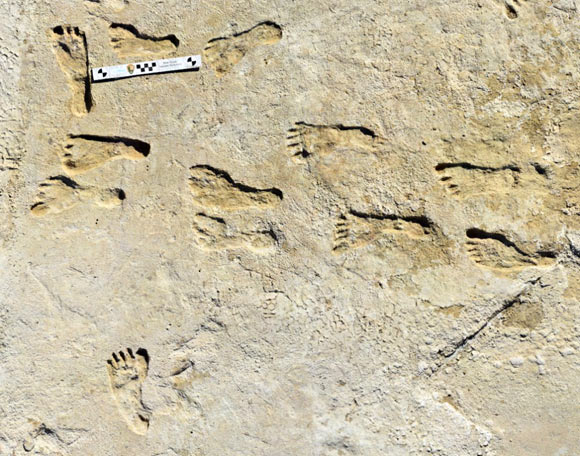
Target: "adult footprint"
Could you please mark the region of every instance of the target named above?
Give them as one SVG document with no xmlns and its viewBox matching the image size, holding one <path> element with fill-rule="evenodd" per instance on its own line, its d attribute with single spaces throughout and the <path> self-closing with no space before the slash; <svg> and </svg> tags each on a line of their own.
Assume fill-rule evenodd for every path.
<svg viewBox="0 0 580 456">
<path fill-rule="evenodd" d="M 109 29 L 110 41 L 113 48 L 117 55 L 122 58 L 131 57 L 144 57 L 148 58 L 161 57 L 170 55 L 176 51 L 179 45 L 179 40 L 173 35 L 169 35 L 161 37 L 156 37 L 140 33 L 134 26 L 126 24 L 112 24 Z"/>
<path fill-rule="evenodd" d="M 51 32 L 53 42 L 53 46 L 58 64 L 65 75 L 72 93 L 71 106 L 71 112 L 77 116 L 82 116 L 87 114 L 91 110 L 93 103 L 91 95 L 89 75 L 89 68 L 87 46 L 85 34 L 76 27 L 67 25 L 54 27 Z"/>
<path fill-rule="evenodd" d="M 261 254 L 267 253 L 273 250 L 277 244 L 277 240 L 276 236 L 271 229 L 262 230 L 249 228 L 243 229 L 238 229 L 221 218 L 209 216 L 201 213 L 195 215 L 193 227 L 196 240 L 201 249 L 211 251 L 244 248 Z"/>
<path fill-rule="evenodd" d="M 146 350 L 142 348 L 138 349 L 135 353 L 129 348 L 127 348 L 127 353 L 121 351 L 117 354 L 113 353 L 112 358 L 107 361 L 107 367 L 111 389 L 119 410 L 131 430 L 139 435 L 143 435 L 147 432 L 151 415 L 151 411 L 147 410 L 142 401 L 142 385 L 147 375 L 148 371 L 149 356 Z"/>
<path fill-rule="evenodd" d="M 199 165 L 191 168 L 191 174 L 189 186 L 194 196 L 196 203 L 202 206 L 218 208 L 223 210 L 232 211 L 254 208 L 257 209 L 264 209 L 277 206 L 283 198 L 282 192 L 276 188 L 266 189 L 259 189 L 247 186 L 243 184 L 235 182 L 226 172 L 204 165 Z"/>
<path fill-rule="evenodd" d="M 302 122 L 298 122 L 288 131 L 287 142 L 287 147 L 291 155 L 295 160 L 300 161 L 308 158 L 312 156 L 319 157 L 323 157 L 332 153 L 337 150 L 343 149 L 352 151 L 377 153 L 385 143 L 384 139 L 380 137 L 368 128 L 362 127 L 348 127 L 341 125 L 313 125 Z"/>
<path fill-rule="evenodd" d="M 213 68 L 219 78 L 228 72 L 252 49 L 261 45 L 271 45 L 279 42 L 282 36 L 282 30 L 277 24 L 270 22 L 265 22 L 259 24 L 248 30 L 229 37 L 218 38 L 210 40 L 203 52 L 205 61 Z"/>
<path fill-rule="evenodd" d="M 77 175 L 102 165 L 107 161 L 123 159 L 134 160 L 140 160 L 148 156 L 150 151 L 150 145 L 144 142 L 128 138 L 96 136 L 90 135 L 71 135 L 61 146 L 58 152 L 62 165 L 68 175 Z"/>
<path fill-rule="evenodd" d="M 35 203 L 31 207 L 31 213 L 36 216 L 43 216 L 60 213 L 67 210 L 71 209 L 81 203 L 89 203 L 97 206 L 109 208 L 119 206 L 125 198 L 125 193 L 119 189 L 115 189 L 84 186 L 78 184 L 72 180 L 63 176 L 55 176 L 47 179 L 40 184 Z"/>
</svg>

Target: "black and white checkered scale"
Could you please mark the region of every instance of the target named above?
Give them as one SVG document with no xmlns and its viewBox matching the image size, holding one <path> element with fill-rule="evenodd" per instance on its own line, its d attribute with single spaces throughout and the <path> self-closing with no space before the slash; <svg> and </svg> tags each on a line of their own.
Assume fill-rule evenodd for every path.
<svg viewBox="0 0 580 456">
<path fill-rule="evenodd" d="M 97 82 L 105 80 L 111 80 L 148 74 L 161 73 L 176 71 L 185 71 L 190 69 L 197 70 L 201 69 L 201 55 L 190 56 L 159 60 L 147 62 L 141 62 L 133 64 L 127 64 L 104 67 L 92 69 L 93 82 Z"/>
<path fill-rule="evenodd" d="M 148 63 L 140 64 L 136 64 L 136 68 L 142 73 L 148 72 L 152 72 L 157 65 L 156 66 L 156 62 L 146 62 Z"/>
</svg>

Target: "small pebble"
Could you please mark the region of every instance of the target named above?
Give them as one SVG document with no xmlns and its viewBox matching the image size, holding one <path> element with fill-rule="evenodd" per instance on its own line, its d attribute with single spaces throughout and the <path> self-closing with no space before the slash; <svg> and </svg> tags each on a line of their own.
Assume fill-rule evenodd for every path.
<svg viewBox="0 0 580 456">
<path fill-rule="evenodd" d="M 422 361 L 418 363 L 418 369 L 419 373 L 423 373 L 425 371 L 429 368 L 429 366 L 426 362 Z"/>
<path fill-rule="evenodd" d="M 523 365 L 524 361 L 525 360 L 521 357 L 515 357 L 510 359 L 510 362 L 513 367 L 519 367 Z"/>
</svg>

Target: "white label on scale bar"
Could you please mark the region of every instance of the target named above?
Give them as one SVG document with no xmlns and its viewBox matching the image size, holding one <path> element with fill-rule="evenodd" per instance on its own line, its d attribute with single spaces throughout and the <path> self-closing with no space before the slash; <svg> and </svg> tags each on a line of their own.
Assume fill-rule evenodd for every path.
<svg viewBox="0 0 580 456">
<path fill-rule="evenodd" d="M 162 73 L 178 71 L 197 70 L 201 69 L 201 56 L 197 55 L 166 59 L 155 60 L 135 63 L 96 68 L 91 69 L 92 82 L 98 82 L 123 78 L 139 76 L 158 73 Z"/>
</svg>

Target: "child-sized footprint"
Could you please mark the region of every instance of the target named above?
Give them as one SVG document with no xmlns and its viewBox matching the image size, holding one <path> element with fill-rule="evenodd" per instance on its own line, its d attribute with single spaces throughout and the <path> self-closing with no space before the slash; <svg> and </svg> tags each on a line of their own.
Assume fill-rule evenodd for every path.
<svg viewBox="0 0 580 456">
<path fill-rule="evenodd" d="M 440 183 L 446 188 L 449 193 L 458 198 L 463 199 L 478 195 L 482 195 L 492 193 L 509 193 L 514 191 L 521 183 L 521 170 L 517 167 L 512 165 L 508 165 L 500 167 L 491 167 L 479 166 L 463 162 L 457 163 L 441 163 L 436 166 L 435 170 L 440 176 Z"/>
<path fill-rule="evenodd" d="M 107 367 L 111 389 L 119 410 L 131 430 L 137 434 L 143 435 L 147 432 L 151 415 L 151 411 L 147 410 L 142 401 L 142 385 L 147 375 L 148 371 L 149 356 L 146 350 L 142 348 L 138 349 L 135 353 L 129 348 L 127 348 L 127 353 L 121 351 L 117 354 L 113 353 L 112 358 L 107 361 Z"/>
<path fill-rule="evenodd" d="M 107 161 L 123 159 L 134 160 L 140 160 L 148 156 L 150 151 L 150 145 L 144 142 L 128 138 L 87 135 L 70 135 L 67 140 L 63 143 L 58 153 L 60 159 L 63 167 L 67 174 L 72 175 L 80 174 L 102 165 Z"/>
<path fill-rule="evenodd" d="M 271 45 L 279 42 L 282 36 L 282 29 L 276 24 L 272 22 L 265 22 L 259 24 L 248 30 L 229 37 L 216 38 L 209 41 L 203 52 L 205 61 L 213 68 L 219 78 L 228 72 L 252 49 L 258 46 L 265 45 Z"/>
<path fill-rule="evenodd" d="M 533 266 L 542 267 L 552 266 L 555 262 L 556 252 L 547 251 L 527 252 L 519 247 L 500 233 L 489 233 L 477 228 L 471 228 L 466 231 L 467 240 L 466 245 L 467 252 L 469 256 L 474 262 L 480 266 L 494 270 L 499 273 L 517 271 Z"/>
<path fill-rule="evenodd" d="M 44 216 L 52 214 L 57 214 L 70 209 L 84 202 L 98 206 L 108 208 L 119 206 L 125 198 L 125 194 L 123 190 L 117 189 L 83 186 L 64 176 L 55 176 L 47 179 L 40 184 L 36 200 L 30 209 L 32 214 L 36 216 Z"/>
<path fill-rule="evenodd" d="M 85 34 L 76 27 L 66 25 L 54 27 L 51 32 L 56 58 L 59 65 L 66 77 L 72 94 L 71 105 L 71 112 L 77 116 L 82 116 L 87 114 L 91 109 L 93 105 L 90 87 L 87 45 Z"/>
</svg>

